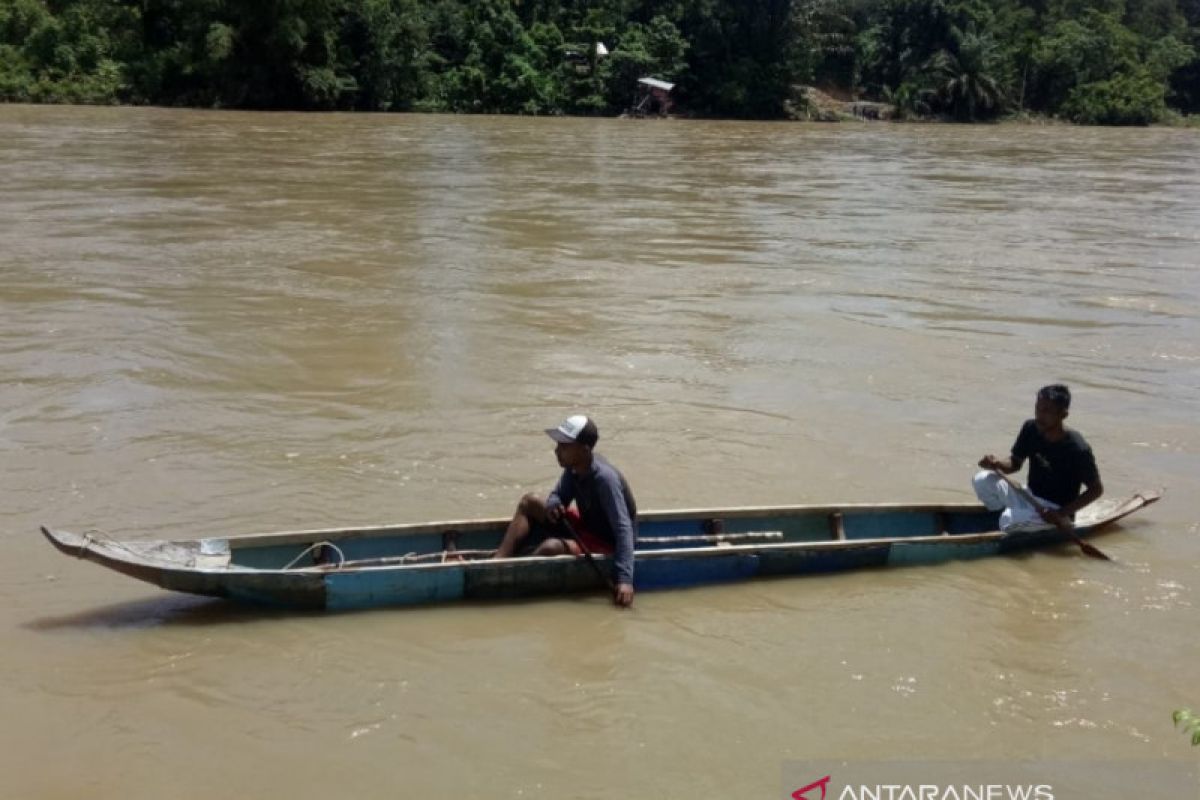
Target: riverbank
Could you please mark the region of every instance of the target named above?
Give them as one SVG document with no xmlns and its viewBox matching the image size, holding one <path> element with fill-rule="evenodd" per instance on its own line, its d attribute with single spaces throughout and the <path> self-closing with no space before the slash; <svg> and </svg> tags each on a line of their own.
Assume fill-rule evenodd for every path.
<svg viewBox="0 0 1200 800">
<path fill-rule="evenodd" d="M 788 102 L 785 107 L 789 119 L 808 122 L 892 122 L 961 124 L 961 121 L 935 115 L 905 116 L 894 104 L 860 99 L 834 89 L 824 89 L 812 86 L 799 86 L 794 93 L 796 100 Z M 988 121 L 997 124 L 1052 126 L 1079 126 L 1075 122 L 1039 113 L 1026 111 L 1012 111 Z M 1143 127 L 1161 126 L 1166 127 L 1200 129 L 1200 115 L 1187 115 L 1171 110 L 1159 121 Z"/>
<path fill-rule="evenodd" d="M 963 125 L 961 121 L 935 116 L 899 118 L 895 114 L 895 107 L 885 103 L 859 100 L 841 101 L 821 92 L 812 108 L 790 102 L 785 105 L 785 119 L 798 122 L 841 123 L 882 123 Z M 97 103 L 75 102 L 0 102 L 0 107 L 150 108 L 168 110 L 227 112 L 248 114 L 298 113 L 318 115 L 333 114 L 369 115 L 380 114 L 414 114 L 419 115 L 547 117 L 578 119 L 604 119 L 627 118 L 653 121 L 661 118 L 653 116 L 629 117 L 624 114 L 610 116 L 557 114 L 553 115 L 537 115 L 428 111 L 326 111 L 287 109 L 264 110 L 252 109 L 235 109 L 207 106 L 188 106 L 109 102 Z M 1046 115 L 1027 112 L 1009 113 L 994 119 L 970 124 L 1084 128 L 1093 127 Z M 1185 115 L 1173 112 L 1161 121 L 1140 127 L 1200 130 L 1200 115 Z M 682 112 L 661 119 L 701 121 L 747 121 L 734 117 L 707 117 Z"/>
</svg>

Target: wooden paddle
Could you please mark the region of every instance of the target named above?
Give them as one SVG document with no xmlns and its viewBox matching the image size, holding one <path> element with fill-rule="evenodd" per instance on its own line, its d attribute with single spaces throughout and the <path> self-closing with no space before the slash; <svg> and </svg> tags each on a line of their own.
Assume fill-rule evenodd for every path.
<svg viewBox="0 0 1200 800">
<path fill-rule="evenodd" d="M 1041 514 L 1048 510 L 1030 493 L 1022 486 L 1007 475 L 997 469 L 991 470 L 1008 484 L 1013 490 Z M 1059 528 L 1059 530 L 1075 542 L 1081 549 L 1084 554 L 1094 558 L 1111 561 L 1112 559 L 1097 548 L 1083 540 L 1070 528 Z"/>
<path fill-rule="evenodd" d="M 579 547 L 586 561 L 610 590 L 615 598 L 617 589 L 611 577 L 604 572 L 575 530 L 568 516 L 564 513 L 559 519 L 560 526 L 570 539 L 574 540 Z"/>
</svg>

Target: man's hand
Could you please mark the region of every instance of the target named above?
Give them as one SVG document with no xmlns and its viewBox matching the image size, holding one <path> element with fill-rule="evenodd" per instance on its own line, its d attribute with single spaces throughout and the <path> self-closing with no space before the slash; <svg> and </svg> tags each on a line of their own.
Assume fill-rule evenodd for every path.
<svg viewBox="0 0 1200 800">
<path fill-rule="evenodd" d="M 634 588 L 632 584 L 628 583 L 621 583 L 616 586 L 616 591 L 614 595 L 614 603 L 619 606 L 624 607 L 628 607 L 632 605 L 634 597 Z"/>
<path fill-rule="evenodd" d="M 1054 525 L 1059 531 L 1068 532 L 1074 529 L 1073 523 L 1067 514 L 1058 509 L 1040 508 L 1039 513 L 1043 520 Z"/>
<path fill-rule="evenodd" d="M 1003 471 L 1003 463 L 993 455 L 989 454 L 983 457 L 978 463 L 979 467 L 984 469 L 999 470 Z"/>
<path fill-rule="evenodd" d="M 557 524 L 564 518 L 565 509 L 563 505 L 559 504 L 546 506 L 546 516 L 549 523 L 553 524 Z"/>
</svg>

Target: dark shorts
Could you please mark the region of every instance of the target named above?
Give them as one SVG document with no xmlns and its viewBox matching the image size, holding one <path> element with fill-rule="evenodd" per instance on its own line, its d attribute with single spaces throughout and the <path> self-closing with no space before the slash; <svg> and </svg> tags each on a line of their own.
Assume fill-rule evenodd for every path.
<svg viewBox="0 0 1200 800">
<path fill-rule="evenodd" d="M 576 534 L 587 550 L 594 554 L 614 554 L 614 547 L 612 543 L 588 530 L 576 508 L 567 508 L 565 512 Z M 575 542 L 571 539 L 557 526 L 548 526 L 539 524 L 534 527 L 521 550 L 522 555 L 530 554 L 545 541 L 556 538 L 564 541 L 573 552 L 577 549 Z"/>
</svg>

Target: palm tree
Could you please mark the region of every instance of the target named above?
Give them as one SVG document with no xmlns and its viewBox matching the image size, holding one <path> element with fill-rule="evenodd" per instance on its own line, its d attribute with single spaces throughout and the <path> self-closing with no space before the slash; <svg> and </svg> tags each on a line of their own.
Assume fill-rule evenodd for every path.
<svg viewBox="0 0 1200 800">
<path fill-rule="evenodd" d="M 906 81 L 894 89 L 887 86 L 883 86 L 883 94 L 885 101 L 894 107 L 894 119 L 903 121 L 926 118 L 933 112 L 930 104 L 934 94 L 933 90 L 921 87 L 914 83 Z"/>
<path fill-rule="evenodd" d="M 1006 98 L 996 73 L 998 59 L 996 43 L 989 34 L 980 35 L 972 29 L 964 33 L 952 28 L 954 40 L 954 52 L 943 49 L 933 56 L 927 64 L 926 69 L 939 99 L 951 114 L 964 121 L 973 121 L 979 118 L 979 109 L 991 112 L 999 109 Z"/>
</svg>

